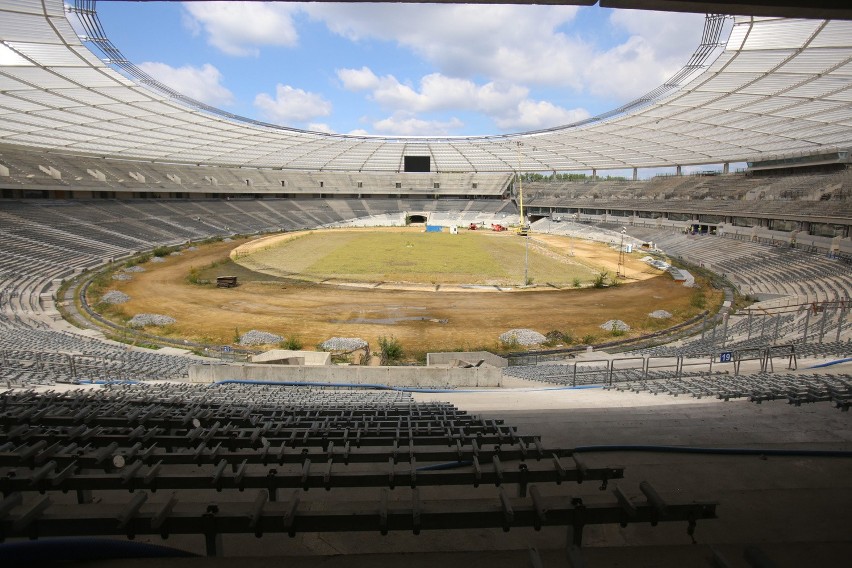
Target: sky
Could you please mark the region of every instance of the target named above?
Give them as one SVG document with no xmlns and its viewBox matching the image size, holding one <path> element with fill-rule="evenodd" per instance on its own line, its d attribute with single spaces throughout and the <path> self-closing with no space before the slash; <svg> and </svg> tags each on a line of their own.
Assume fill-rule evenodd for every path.
<svg viewBox="0 0 852 568">
<path fill-rule="evenodd" d="M 429 135 L 476 135 L 519 132 L 568 124 L 611 110 L 655 88 L 685 64 L 700 41 L 704 15 L 561 6 L 236 2 L 101 2 L 96 6 L 107 35 L 128 59 L 157 79 L 184 94 L 238 115 L 285 126 L 332 133 L 412 136 Z"/>
</svg>

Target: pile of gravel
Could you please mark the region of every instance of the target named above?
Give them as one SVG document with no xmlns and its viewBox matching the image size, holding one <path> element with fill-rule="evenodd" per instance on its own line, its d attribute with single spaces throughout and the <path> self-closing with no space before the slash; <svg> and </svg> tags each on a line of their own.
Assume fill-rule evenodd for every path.
<svg viewBox="0 0 852 568">
<path fill-rule="evenodd" d="M 170 256 L 182 256 L 182 253 L 178 251 L 174 251 L 170 253 Z"/>
<path fill-rule="evenodd" d="M 190 246 L 186 248 L 183 250 L 189 251 L 193 251 L 198 250 L 197 247 L 193 246 Z"/>
<path fill-rule="evenodd" d="M 609 320 L 600 326 L 600 328 L 607 331 L 629 331 L 630 327 L 624 322 L 620 320 Z"/>
<path fill-rule="evenodd" d="M 112 275 L 112 279 L 120 281 L 128 281 L 132 280 L 132 276 L 130 274 L 124 273 L 117 273 Z"/>
<path fill-rule="evenodd" d="M 239 345 L 262 345 L 278 343 L 282 341 L 283 337 L 272 333 L 256 330 L 251 330 L 240 336 Z"/>
<path fill-rule="evenodd" d="M 229 237 L 227 237 L 223 239 L 223 243 L 224 242 L 228 243 L 233 241 L 233 239 Z"/>
<path fill-rule="evenodd" d="M 126 323 L 130 327 L 143 327 L 151 325 L 158 326 L 163 326 L 175 323 L 175 319 L 169 316 L 157 314 L 137 314 Z"/>
<path fill-rule="evenodd" d="M 353 338 L 333 337 L 320 344 L 320 348 L 325 351 L 336 352 L 334 351 L 348 352 L 368 347 L 368 342 L 360 338 Z"/>
<path fill-rule="evenodd" d="M 102 303 L 115 304 L 120 304 L 125 303 L 130 300 L 130 297 L 126 294 L 122 292 L 114 290 L 111 290 L 102 295 L 101 300 Z"/>
<path fill-rule="evenodd" d="M 162 257 L 154 256 L 156 257 L 151 258 L 150 262 L 155 263 L 161 263 L 165 262 L 165 259 Z"/>
<path fill-rule="evenodd" d="M 671 313 L 665 310 L 656 310 L 648 314 L 651 318 L 660 319 L 667 319 L 672 317 Z"/>
<path fill-rule="evenodd" d="M 129 273 L 133 273 L 144 272 L 145 270 L 142 266 L 136 265 L 132 266 L 123 268 L 123 272 Z"/>
<path fill-rule="evenodd" d="M 538 332 L 530 329 L 512 329 L 498 336 L 501 343 L 508 344 L 516 343 L 522 346 L 532 346 L 541 344 L 547 341 L 546 337 Z"/>
</svg>

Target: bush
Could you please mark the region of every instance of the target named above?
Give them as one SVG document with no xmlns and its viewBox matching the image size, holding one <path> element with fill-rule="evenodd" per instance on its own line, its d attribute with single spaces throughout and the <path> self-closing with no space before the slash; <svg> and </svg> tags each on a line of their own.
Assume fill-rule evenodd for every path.
<svg viewBox="0 0 852 568">
<path fill-rule="evenodd" d="M 557 330 L 552 330 L 545 334 L 547 341 L 544 345 L 549 347 L 554 346 L 558 344 L 570 344 L 574 342 L 574 339 L 570 332 L 564 332 Z"/>
<path fill-rule="evenodd" d="M 131 268 L 134 266 L 146 263 L 151 259 L 151 253 L 145 253 L 136 256 L 126 261 L 123 265 L 127 268 Z"/>
<path fill-rule="evenodd" d="M 152 251 L 153 257 L 164 257 L 169 256 L 173 249 L 170 247 L 162 246 L 158 246 Z"/>
<path fill-rule="evenodd" d="M 298 337 L 294 335 L 280 342 L 279 345 L 282 349 L 292 350 L 297 351 L 303 349 L 303 343 Z"/>
<path fill-rule="evenodd" d="M 704 310 L 706 306 L 706 298 L 701 290 L 696 289 L 693 293 L 690 301 L 690 305 L 695 308 Z"/>
<path fill-rule="evenodd" d="M 603 271 L 594 278 L 592 286 L 599 289 L 607 287 L 607 282 L 609 275 L 607 271 Z"/>
<path fill-rule="evenodd" d="M 590 345 L 592 344 L 596 341 L 597 337 L 593 334 L 587 334 L 581 339 L 582 343 L 586 345 Z"/>
<path fill-rule="evenodd" d="M 197 285 L 206 284 L 207 282 L 201 278 L 201 269 L 194 267 L 190 267 L 189 272 L 187 276 L 187 280 L 190 284 Z"/>
<path fill-rule="evenodd" d="M 399 340 L 392 336 L 389 337 L 381 336 L 378 340 L 382 361 L 386 364 L 400 360 L 404 356 L 404 351 Z"/>
<path fill-rule="evenodd" d="M 575 288 L 580 288 L 582 285 L 581 279 L 579 277 L 575 277 L 574 279 L 573 277 L 572 286 Z"/>
</svg>

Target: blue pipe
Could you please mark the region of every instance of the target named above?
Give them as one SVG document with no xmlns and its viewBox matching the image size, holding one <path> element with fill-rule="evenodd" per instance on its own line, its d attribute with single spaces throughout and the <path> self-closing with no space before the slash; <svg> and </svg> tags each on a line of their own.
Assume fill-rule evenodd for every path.
<svg viewBox="0 0 852 568">
<path fill-rule="evenodd" d="M 660 445 L 592 445 L 575 447 L 573 451 L 579 453 L 614 452 L 649 452 L 717 455 L 746 455 L 769 456 L 800 457 L 833 457 L 852 458 L 852 451 L 846 450 L 823 450 L 789 449 L 731 448 L 720 448 Z"/>
<path fill-rule="evenodd" d="M 96 538 L 73 537 L 71 538 L 48 538 L 29 541 L 9 542 L 0 545 L 0 565 L 7 567 L 19 566 L 26 567 L 37 565 L 48 565 L 107 559 L 138 558 L 195 557 L 198 556 L 187 551 L 156 545 L 133 541 Z"/>
<path fill-rule="evenodd" d="M 410 393 L 482 393 L 484 389 L 474 390 L 430 388 L 397 387 L 381 384 L 359 383 L 342 383 L 322 382 L 310 383 L 306 382 L 227 379 L 213 383 L 209 386 L 232 384 L 262 385 L 275 386 L 306 386 L 363 389 L 382 390 Z M 598 389 L 603 385 L 583 385 L 574 387 L 552 387 L 521 389 L 502 389 L 498 392 L 507 392 L 511 390 L 525 392 Z"/>
<path fill-rule="evenodd" d="M 839 364 L 848 362 L 852 361 L 852 358 L 845 358 L 843 359 L 835 360 L 807 367 L 808 369 L 821 368 Z"/>
<path fill-rule="evenodd" d="M 84 385 L 103 385 L 122 384 L 126 384 L 135 385 L 140 383 L 138 381 L 126 380 L 123 381 L 119 380 L 112 381 L 96 380 L 78 380 L 75 384 Z"/>
</svg>

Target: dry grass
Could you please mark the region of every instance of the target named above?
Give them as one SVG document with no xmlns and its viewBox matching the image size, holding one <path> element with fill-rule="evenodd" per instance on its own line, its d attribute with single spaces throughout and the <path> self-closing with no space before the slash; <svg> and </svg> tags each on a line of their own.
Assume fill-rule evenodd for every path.
<svg viewBox="0 0 852 568">
<path fill-rule="evenodd" d="M 568 287 L 576 278 L 585 284 L 590 283 L 601 268 L 579 258 L 573 258 L 541 239 L 524 239 L 512 234 L 481 231 L 463 231 L 456 235 L 446 233 L 425 233 L 416 228 L 400 229 L 377 231 L 368 229 L 313 231 L 251 244 L 234 252 L 233 257 L 237 263 L 266 274 L 282 276 L 297 276 L 302 279 L 319 282 L 331 279 L 347 282 L 389 282 L 430 284 L 469 284 L 511 286 L 523 284 L 525 259 L 527 255 L 528 274 L 536 282 Z"/>
<path fill-rule="evenodd" d="M 192 267 L 201 268 L 226 258 L 232 249 L 241 243 L 214 243 L 159 264 L 146 263 L 146 272 L 134 274 L 132 282 L 113 282 L 109 288 L 125 291 L 132 300 L 112 310 L 116 319 L 140 313 L 159 313 L 172 316 L 178 321 L 169 328 L 169 334 L 213 344 L 231 344 L 237 334 L 253 329 L 299 338 L 307 349 L 333 336 L 364 337 L 375 348 L 379 336 L 395 336 L 408 354 L 429 351 L 483 348 L 498 349 L 497 336 L 510 328 L 532 328 L 544 333 L 553 329 L 568 332 L 574 339 L 592 335 L 599 342 L 613 337 L 597 326 L 610 319 L 621 319 L 633 328 L 633 334 L 646 333 L 684 320 L 700 311 L 694 304 L 694 291 L 673 282 L 669 275 L 662 275 L 638 260 L 640 254 L 628 255 L 626 284 L 610 289 L 550 289 L 504 292 L 482 292 L 440 289 L 394 290 L 334 286 L 255 275 L 256 281 L 248 281 L 253 272 L 243 269 L 239 288 L 224 289 L 187 283 L 187 276 Z M 617 252 L 591 242 L 573 241 L 575 256 L 614 273 L 617 263 Z M 572 245 L 566 238 L 536 235 L 553 251 L 569 251 Z M 707 288 L 697 293 L 706 296 L 707 308 L 719 305 L 722 294 Z M 656 309 L 666 309 L 676 317 L 663 323 L 646 316 Z M 207 272 L 213 275 L 219 270 L 229 271 L 224 265 Z"/>
</svg>

